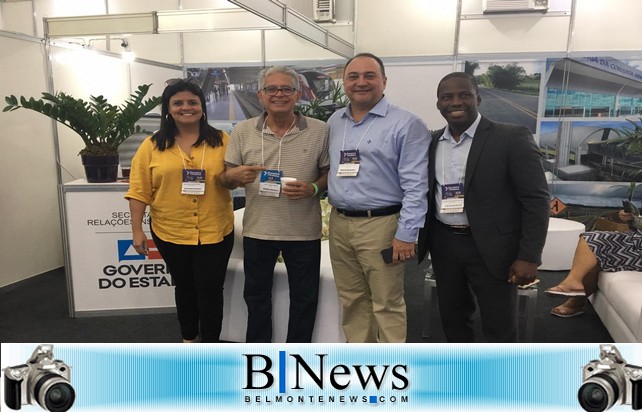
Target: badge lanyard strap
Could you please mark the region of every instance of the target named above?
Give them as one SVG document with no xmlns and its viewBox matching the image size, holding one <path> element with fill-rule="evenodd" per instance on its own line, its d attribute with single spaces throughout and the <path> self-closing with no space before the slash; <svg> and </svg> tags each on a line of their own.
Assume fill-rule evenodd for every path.
<svg viewBox="0 0 642 412">
<path fill-rule="evenodd" d="M 442 144 L 442 153 L 441 157 L 442 161 L 442 184 L 444 185 L 446 184 L 445 179 L 445 165 L 444 167 L 445 159 L 445 144 Z M 459 178 L 457 183 L 462 183 L 466 168 L 466 164 L 464 164 L 464 167 Z M 447 140 L 445 139 L 441 141 L 443 142 L 447 142 Z M 452 160 L 452 150 L 451 152 L 451 162 Z"/>
<path fill-rule="evenodd" d="M 363 139 L 367 134 L 375 121 L 376 121 L 377 117 L 374 117 L 372 121 L 364 133 L 361 137 L 355 149 L 357 151 Z M 349 120 L 346 116 L 346 121 L 344 127 L 344 133 L 343 138 L 342 151 L 346 150 L 345 149 L 345 144 L 347 131 L 347 127 Z"/>
<path fill-rule="evenodd" d="M 182 156 L 181 157 L 183 163 L 184 169 L 185 170 L 187 170 L 185 159 L 187 156 L 182 150 L 180 147 L 181 146 L 177 144 L 179 150 Z M 201 166 L 200 170 L 203 170 L 204 161 L 205 147 L 205 142 L 203 142 L 203 149 Z"/>
<path fill-rule="evenodd" d="M 293 128 L 296 121 L 296 115 L 290 127 L 279 141 L 279 148 L 278 159 L 277 170 L 281 170 L 280 167 L 281 159 L 282 145 L 283 139 Z M 262 126 L 261 135 L 261 155 L 262 161 L 261 166 L 265 166 L 264 153 L 264 132 L 268 117 L 267 115 Z"/>
</svg>

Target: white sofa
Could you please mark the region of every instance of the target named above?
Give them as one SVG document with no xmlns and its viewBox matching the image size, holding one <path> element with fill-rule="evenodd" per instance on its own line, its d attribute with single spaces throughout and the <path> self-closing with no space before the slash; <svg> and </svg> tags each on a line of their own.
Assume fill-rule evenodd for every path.
<svg viewBox="0 0 642 412">
<path fill-rule="evenodd" d="M 590 298 L 592 305 L 615 342 L 642 342 L 642 272 L 632 271 L 623 271 L 619 272 L 601 272 L 598 277 L 598 289 Z"/>
<path fill-rule="evenodd" d="M 244 209 L 235 210 L 235 245 L 229 263 L 224 289 L 224 312 L 221 339 L 226 341 L 239 342 L 244 342 L 245 338 L 247 322 L 247 309 L 243 296 L 244 279 L 242 225 Z M 319 301 L 313 336 L 313 343 L 345 343 L 346 339 L 341 326 L 342 313 L 337 294 L 330 261 L 328 242 L 322 240 L 321 249 L 321 273 L 319 297 Z M 277 262 L 272 293 L 273 303 L 273 342 L 285 342 L 287 334 L 287 325 L 289 314 L 289 292 L 286 269 L 284 263 Z"/>
</svg>

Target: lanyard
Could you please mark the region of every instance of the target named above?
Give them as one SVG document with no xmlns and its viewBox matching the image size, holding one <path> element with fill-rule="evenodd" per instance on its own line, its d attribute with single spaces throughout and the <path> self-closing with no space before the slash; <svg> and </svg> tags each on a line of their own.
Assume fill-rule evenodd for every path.
<svg viewBox="0 0 642 412">
<path fill-rule="evenodd" d="M 288 133 L 292 130 L 295 124 L 296 120 L 296 114 L 292 123 L 285 133 L 282 138 L 279 139 L 279 148 L 277 168 L 276 170 L 280 170 L 281 157 L 282 149 L 282 144 L 283 140 Z M 262 126 L 261 135 L 261 155 L 262 161 L 261 166 L 265 166 L 264 153 L 264 132 L 268 117 L 267 115 Z"/>
<path fill-rule="evenodd" d="M 181 158 L 183 162 L 184 169 L 187 170 L 185 159 L 187 156 L 182 150 L 178 144 L 177 142 L 177 145 L 181 155 L 182 155 Z M 204 161 L 205 147 L 206 142 L 203 142 L 203 149 L 201 165 L 200 170 L 203 170 Z"/>
<path fill-rule="evenodd" d="M 363 139 L 367 134 L 375 121 L 376 121 L 377 117 L 375 116 L 364 133 L 361 137 L 355 149 L 357 151 Z M 342 151 L 346 150 L 345 149 L 345 144 L 347 131 L 347 127 L 349 120 L 348 116 L 346 116 L 346 119 L 344 127 L 344 133 L 343 138 Z"/>
</svg>

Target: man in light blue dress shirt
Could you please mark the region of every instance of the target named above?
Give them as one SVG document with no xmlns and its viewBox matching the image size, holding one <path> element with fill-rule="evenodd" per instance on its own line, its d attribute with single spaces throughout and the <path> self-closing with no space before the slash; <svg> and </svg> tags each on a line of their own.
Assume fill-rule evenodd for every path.
<svg viewBox="0 0 642 412">
<path fill-rule="evenodd" d="M 335 280 L 343 311 L 343 328 L 348 342 L 405 342 L 407 327 L 403 277 L 406 262 L 415 256 L 415 244 L 419 229 L 423 226 L 427 208 L 428 172 L 428 149 L 431 139 L 430 133 L 422 120 L 411 112 L 390 104 L 384 95 L 386 80 L 384 64 L 377 56 L 362 52 L 347 62 L 344 72 L 344 89 L 350 101 L 349 107 L 336 111 L 328 121 L 330 129 L 328 195 L 333 208 L 330 219 L 330 252 Z"/>
</svg>

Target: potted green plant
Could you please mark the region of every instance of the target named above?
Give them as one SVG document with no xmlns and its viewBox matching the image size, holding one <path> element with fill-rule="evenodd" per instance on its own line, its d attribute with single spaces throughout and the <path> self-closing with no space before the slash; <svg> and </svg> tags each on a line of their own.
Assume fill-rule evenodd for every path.
<svg viewBox="0 0 642 412">
<path fill-rule="evenodd" d="M 80 136 L 86 146 L 79 153 L 82 160 L 88 183 L 103 183 L 116 181 L 118 165 L 118 148 L 121 143 L 130 136 L 135 133 L 141 132 L 141 128 L 135 124 L 143 116 L 159 104 L 162 99 L 158 96 L 145 99 L 151 85 L 145 84 L 139 86 L 135 92 L 120 106 L 111 105 L 103 96 L 90 96 L 89 101 L 79 99 L 60 91 L 55 94 L 43 92 L 41 99 L 27 98 L 23 96 L 19 98 L 13 95 L 5 97 L 7 105 L 3 111 L 11 111 L 23 108 L 36 111 L 70 128 Z"/>
</svg>

